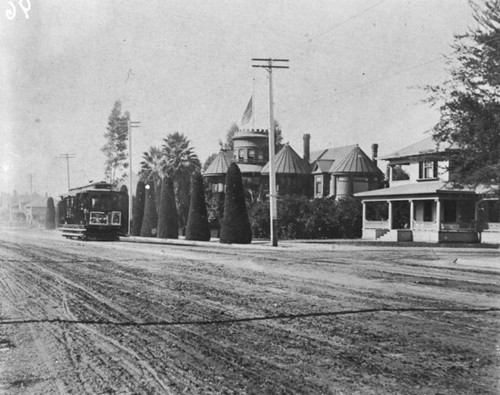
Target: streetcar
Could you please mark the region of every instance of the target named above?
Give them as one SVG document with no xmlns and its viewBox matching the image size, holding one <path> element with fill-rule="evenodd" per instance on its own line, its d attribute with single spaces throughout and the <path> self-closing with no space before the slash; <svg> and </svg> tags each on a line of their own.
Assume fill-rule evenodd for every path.
<svg viewBox="0 0 500 395">
<path fill-rule="evenodd" d="M 69 238 L 77 238 L 83 240 L 116 240 L 121 235 L 125 235 L 127 231 L 128 211 L 128 196 L 126 191 L 115 191 L 110 183 L 102 182 L 97 182 L 85 186 L 69 189 L 68 194 L 61 196 L 61 200 L 58 204 L 58 227 L 64 237 Z"/>
</svg>

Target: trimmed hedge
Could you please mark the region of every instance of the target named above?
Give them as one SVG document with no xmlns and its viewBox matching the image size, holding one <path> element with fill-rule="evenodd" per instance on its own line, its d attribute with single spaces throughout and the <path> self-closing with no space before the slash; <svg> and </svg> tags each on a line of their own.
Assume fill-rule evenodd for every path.
<svg viewBox="0 0 500 395">
<path fill-rule="evenodd" d="M 187 240 L 210 241 L 210 232 L 204 190 L 204 182 L 201 173 L 195 172 L 191 179 L 191 193 L 189 213 L 188 217 L 186 235 Z"/>
<path fill-rule="evenodd" d="M 314 239 L 357 238 L 361 237 L 362 219 L 362 207 L 360 201 L 351 197 L 336 200 L 331 198 L 324 198 L 309 200 L 303 196 L 285 196 L 278 201 L 278 239 Z M 269 204 L 266 200 L 252 203 L 249 208 L 249 217 L 254 238 L 269 238 Z"/>
<path fill-rule="evenodd" d="M 161 194 L 159 212 L 157 238 L 163 238 L 178 239 L 178 214 L 175 200 L 173 180 L 169 177 L 164 177 L 161 184 Z"/>
<path fill-rule="evenodd" d="M 145 188 L 145 197 L 144 216 L 140 232 L 140 237 L 155 237 L 157 232 L 157 226 L 158 218 L 156 209 L 155 198 L 155 182 L 149 182 Z"/>
<path fill-rule="evenodd" d="M 246 207 L 245 196 L 240 169 L 235 163 L 231 163 L 226 175 L 225 185 L 226 189 L 224 204 L 224 212 L 221 227 L 220 242 L 228 244 L 234 243 L 239 244 L 247 244 L 251 243 L 252 237 L 252 232 Z"/>
<path fill-rule="evenodd" d="M 133 236 L 139 236 L 141 230 L 143 219 L 144 214 L 145 198 L 145 186 L 144 182 L 139 180 L 136 187 L 136 195 L 134 200 L 132 225 L 131 232 Z"/>
<path fill-rule="evenodd" d="M 47 205 L 45 223 L 45 229 L 50 230 L 52 230 L 56 228 L 56 212 L 53 198 L 49 197 L 47 200 Z"/>
</svg>

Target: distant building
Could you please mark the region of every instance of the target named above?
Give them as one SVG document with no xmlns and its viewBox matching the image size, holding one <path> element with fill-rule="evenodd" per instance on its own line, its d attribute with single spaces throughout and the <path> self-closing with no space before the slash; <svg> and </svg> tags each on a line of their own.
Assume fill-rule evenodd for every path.
<svg viewBox="0 0 500 395">
<path fill-rule="evenodd" d="M 45 221 L 47 209 L 47 198 L 42 198 L 34 200 L 28 203 L 24 206 L 24 210 L 26 221 L 29 225 L 39 225 L 41 226 L 45 224 Z"/>
<path fill-rule="evenodd" d="M 320 151 L 310 153 L 310 135 L 305 133 L 302 158 L 290 145 L 286 144 L 275 154 L 274 165 L 278 195 L 296 194 L 308 197 L 330 197 L 339 198 L 345 196 L 350 196 L 354 193 L 381 187 L 384 176 L 376 164 L 376 144 L 371 159 L 356 145 L 334 148 L 326 148 Z M 237 163 L 240 169 L 245 187 L 249 192 L 258 196 L 264 196 L 269 190 L 268 130 L 256 129 L 238 131 L 233 137 L 234 150 L 230 151 L 221 150 L 203 174 L 211 186 L 214 193 L 224 192 L 225 175 L 231 162 Z"/>
<path fill-rule="evenodd" d="M 366 191 L 354 194 L 363 202 L 363 238 L 375 240 L 436 242 L 477 242 L 480 238 L 484 242 L 500 242 L 500 222 L 498 199 L 483 193 L 480 189 L 454 184 L 453 164 L 450 160 L 450 155 L 457 147 L 439 145 L 430 137 L 393 153 L 380 158 L 389 161 L 389 188 Z"/>
</svg>

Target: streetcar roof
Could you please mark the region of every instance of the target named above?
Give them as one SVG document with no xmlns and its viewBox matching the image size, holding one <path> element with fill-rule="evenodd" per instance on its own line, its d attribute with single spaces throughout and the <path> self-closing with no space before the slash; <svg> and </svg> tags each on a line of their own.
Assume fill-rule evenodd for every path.
<svg viewBox="0 0 500 395">
<path fill-rule="evenodd" d="M 63 197 L 74 196 L 80 193 L 87 192 L 114 192 L 119 193 L 119 191 L 113 191 L 112 189 L 112 185 L 108 183 L 104 182 L 96 182 L 84 186 L 72 188 L 70 188 L 67 194 L 61 196 Z"/>
</svg>

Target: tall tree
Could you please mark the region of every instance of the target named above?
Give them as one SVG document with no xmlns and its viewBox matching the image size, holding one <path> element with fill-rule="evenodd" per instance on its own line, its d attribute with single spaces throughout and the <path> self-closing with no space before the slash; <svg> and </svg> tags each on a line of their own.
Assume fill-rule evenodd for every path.
<svg viewBox="0 0 500 395">
<path fill-rule="evenodd" d="M 122 105 L 120 101 L 116 101 L 108 119 L 107 131 L 103 134 L 107 142 L 100 148 L 106 157 L 105 164 L 105 174 L 110 183 L 115 185 L 126 176 L 124 173 L 118 174 L 122 172 L 128 167 L 128 155 L 126 151 L 127 149 L 128 137 L 127 122 L 130 118 L 129 112 L 121 113 Z"/>
<path fill-rule="evenodd" d="M 470 1 L 477 26 L 464 34 L 456 36 L 453 46 L 454 52 L 449 61 L 449 79 L 439 86 L 427 86 L 430 95 L 429 102 L 440 109 L 440 119 L 433 129 L 432 134 L 437 142 L 458 148 L 451 157 L 456 181 L 467 184 L 490 186 L 497 189 L 500 184 L 500 167 L 499 163 L 500 153 L 500 0 L 490 0 L 480 5 Z"/>
<path fill-rule="evenodd" d="M 161 198 L 158 219 L 158 229 L 157 238 L 163 238 L 178 239 L 178 216 L 175 199 L 173 182 L 170 177 L 164 177 L 161 186 Z"/>
<path fill-rule="evenodd" d="M 155 237 L 157 232 L 157 224 L 158 218 L 156 209 L 155 198 L 155 183 L 151 181 L 146 184 L 145 189 L 145 198 L 144 215 L 140 232 L 140 236 L 145 237 Z"/>
<path fill-rule="evenodd" d="M 224 205 L 224 211 L 221 229 L 220 242 L 230 244 L 230 243 L 247 244 L 251 243 L 252 237 L 251 228 L 246 208 L 245 195 L 242 181 L 241 172 L 236 164 L 232 162 L 226 175 L 226 189 Z"/>
<path fill-rule="evenodd" d="M 186 236 L 186 240 L 210 241 L 210 233 L 204 189 L 204 183 L 203 176 L 198 171 L 193 174 L 191 182 L 191 196 L 187 226 Z"/>
<path fill-rule="evenodd" d="M 192 172 L 200 169 L 201 165 L 196 153 L 194 153 L 194 148 L 190 146 L 190 142 L 184 134 L 176 132 L 167 136 L 162 147 L 164 158 L 164 174 L 173 179 L 175 188 L 175 192 L 179 216 L 179 224 L 184 235 L 189 209 L 190 176 Z"/>
<path fill-rule="evenodd" d="M 139 236 L 140 234 L 142 224 L 144 215 L 145 199 L 145 185 L 143 181 L 139 180 L 136 187 L 136 193 L 133 210 L 133 214 L 132 227 L 131 232 L 133 236 Z"/>
<path fill-rule="evenodd" d="M 56 215 L 54 201 L 52 197 L 47 198 L 47 205 L 45 223 L 45 229 L 52 230 L 56 228 Z"/>
</svg>

